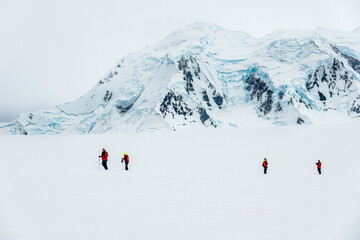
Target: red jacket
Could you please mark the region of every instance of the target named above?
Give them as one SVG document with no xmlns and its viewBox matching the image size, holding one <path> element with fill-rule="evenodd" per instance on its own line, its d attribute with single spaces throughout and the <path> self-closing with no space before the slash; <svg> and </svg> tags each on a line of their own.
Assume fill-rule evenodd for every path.
<svg viewBox="0 0 360 240">
<path fill-rule="evenodd" d="M 322 164 L 321 161 L 320 163 L 316 163 L 318 169 L 319 168 L 320 169 Z"/>
<path fill-rule="evenodd" d="M 124 159 L 126 163 L 127 162 L 128 164 L 129 160 L 129 156 L 128 155 L 124 155 L 123 161 Z"/>
<path fill-rule="evenodd" d="M 108 161 L 106 160 L 108 160 L 108 154 L 104 149 L 101 156 L 102 160 Z"/>
<path fill-rule="evenodd" d="M 263 162 L 263 167 L 268 167 L 268 162 L 266 161 Z"/>
</svg>

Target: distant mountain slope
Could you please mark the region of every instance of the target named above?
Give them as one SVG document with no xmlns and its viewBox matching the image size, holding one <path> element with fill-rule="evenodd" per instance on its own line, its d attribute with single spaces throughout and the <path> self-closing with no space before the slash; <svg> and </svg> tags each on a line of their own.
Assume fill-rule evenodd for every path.
<svg viewBox="0 0 360 240">
<path fill-rule="evenodd" d="M 4 134 L 48 134 L 71 133 L 79 134 L 102 133 L 113 131 L 132 132 L 159 130 L 175 130 L 181 127 L 192 125 L 211 127 L 226 127 L 270 125 L 316 124 L 320 123 L 357 120 L 360 114 L 360 32 L 356 30 L 348 33 L 320 28 L 314 31 L 298 30 L 279 30 L 259 39 L 255 38 L 244 32 L 229 31 L 213 24 L 197 22 L 173 32 L 162 41 L 122 58 L 88 93 L 74 101 L 57 106 L 56 108 L 21 114 L 17 119 L 9 123 L 0 125 L 0 132 Z"/>
</svg>

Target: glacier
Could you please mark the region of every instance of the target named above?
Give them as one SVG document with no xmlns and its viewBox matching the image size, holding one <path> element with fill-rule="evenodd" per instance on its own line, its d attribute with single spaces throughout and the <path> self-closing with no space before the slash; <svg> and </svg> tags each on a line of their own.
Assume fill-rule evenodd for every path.
<svg viewBox="0 0 360 240">
<path fill-rule="evenodd" d="M 59 105 L 53 108 L 20 114 L 14 121 L 0 124 L 0 134 L 79 134 L 117 132 L 171 131 L 192 126 L 219 128 L 250 126 L 316 124 L 359 121 L 360 112 L 360 31 L 356 30 L 347 32 L 318 28 L 313 31 L 301 30 L 279 30 L 260 38 L 256 38 L 244 32 L 227 30 L 215 24 L 196 22 L 183 28 L 175 30 L 164 39 L 153 45 L 123 57 L 109 71 L 90 91 L 76 100 Z"/>
</svg>

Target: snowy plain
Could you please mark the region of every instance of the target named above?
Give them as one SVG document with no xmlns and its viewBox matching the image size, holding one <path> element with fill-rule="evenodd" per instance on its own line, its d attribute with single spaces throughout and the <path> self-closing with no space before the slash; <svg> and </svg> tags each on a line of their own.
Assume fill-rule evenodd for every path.
<svg viewBox="0 0 360 240">
<path fill-rule="evenodd" d="M 280 127 L 271 126 L 230 129 L 185 129 L 175 132 L 154 132 L 126 134 L 39 136 L 0 136 L 1 145 L 0 182 L 0 240 L 73 240 L 124 239 L 129 240 L 142 239 L 188 239 L 248 239 L 301 240 L 305 239 L 330 240 L 360 240 L 360 162 L 358 158 L 360 123 L 348 123 L 347 124 Z M 109 152 L 109 171 L 98 170 L 98 157 L 103 147 Z M 130 155 L 130 172 L 123 171 L 120 160 L 124 151 Z M 261 166 L 264 156 L 269 160 L 268 174 L 264 175 Z M 323 174 L 318 176 L 315 163 L 319 158 L 323 164 Z"/>
</svg>

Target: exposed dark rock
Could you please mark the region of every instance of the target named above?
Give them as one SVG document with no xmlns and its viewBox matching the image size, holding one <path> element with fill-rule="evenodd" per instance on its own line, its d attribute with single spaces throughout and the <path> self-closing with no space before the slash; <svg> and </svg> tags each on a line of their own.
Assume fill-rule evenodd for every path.
<svg viewBox="0 0 360 240">
<path fill-rule="evenodd" d="M 292 97 L 291 98 L 288 102 L 288 105 L 294 105 L 294 101 Z"/>
<path fill-rule="evenodd" d="M 306 122 L 301 118 L 299 117 L 297 120 L 297 124 L 303 124 Z"/>
<path fill-rule="evenodd" d="M 28 135 L 28 133 L 23 127 L 19 127 L 17 130 L 19 131 L 20 135 Z"/>
<path fill-rule="evenodd" d="M 331 45 L 334 51 L 339 54 L 346 59 L 347 59 L 347 60 L 349 64 L 354 70 L 360 74 L 360 61 L 357 59 L 353 57 L 343 53 L 337 48 L 335 46 Z"/>
<path fill-rule="evenodd" d="M 280 100 L 282 100 L 284 96 L 285 93 L 281 91 L 278 93 L 279 99 Z"/>
<path fill-rule="evenodd" d="M 202 71 L 196 57 L 191 56 L 187 58 L 183 55 L 180 60 L 176 63 L 179 70 L 183 72 L 183 78 L 185 82 L 185 89 L 188 94 L 201 95 L 202 100 L 206 103 L 207 107 L 212 107 L 210 100 L 212 98 L 218 107 L 221 109 L 223 105 L 224 101 L 224 96 L 218 92 L 216 88 L 206 76 L 199 76 Z M 207 85 L 208 87 L 206 90 L 196 91 L 194 83 L 196 81 L 201 81 Z"/>
<path fill-rule="evenodd" d="M 108 102 L 112 97 L 112 92 L 111 92 L 107 90 L 103 99 L 105 101 L 103 102 Z"/>
<path fill-rule="evenodd" d="M 181 72 L 182 69 L 183 71 L 188 68 L 188 59 L 187 59 L 183 56 L 178 62 L 178 68 Z"/>
<path fill-rule="evenodd" d="M 131 109 L 136 101 L 139 99 L 140 95 L 138 95 L 136 99 L 130 104 L 125 106 L 123 106 L 119 104 L 116 105 L 116 107 L 118 110 L 120 114 L 125 113 Z"/>
<path fill-rule="evenodd" d="M 132 102 L 131 104 L 127 106 L 123 106 L 117 105 L 116 108 L 118 109 L 119 113 L 124 113 L 128 111 L 128 110 L 132 108 L 133 104 Z"/>
<path fill-rule="evenodd" d="M 340 62 L 338 59 L 334 59 L 333 63 L 331 67 L 332 72 L 331 70 L 330 72 L 332 77 L 334 80 L 336 77 L 336 72 L 340 70 L 341 67 Z M 343 64 L 342 61 L 341 64 Z"/>
<path fill-rule="evenodd" d="M 279 112 L 283 110 L 283 109 L 280 103 L 277 103 L 276 106 L 275 112 Z"/>
<path fill-rule="evenodd" d="M 183 115 L 184 117 L 193 115 L 192 111 L 188 106 L 181 95 L 176 94 L 174 91 L 170 90 L 166 95 L 163 100 L 160 106 L 160 111 L 163 117 L 165 117 L 169 114 L 172 114 L 173 119 L 175 117 L 175 113 L 177 115 Z"/>
<path fill-rule="evenodd" d="M 183 116 L 185 120 L 190 116 L 194 116 L 194 112 L 198 112 L 200 116 L 199 115 L 200 121 L 204 124 L 209 120 L 210 125 L 217 127 L 210 118 L 210 117 L 205 108 L 201 107 L 199 107 L 193 110 L 189 107 L 181 95 L 177 94 L 175 91 L 171 90 L 166 94 L 160 106 L 160 111 L 161 115 L 165 118 L 167 115 L 171 114 L 172 118 L 175 118 L 176 115 L 181 116 Z M 209 99 L 205 97 L 208 95 L 203 92 L 204 101 L 208 100 Z"/>
<path fill-rule="evenodd" d="M 309 91 L 314 88 L 316 87 L 314 86 L 319 87 L 318 80 L 317 82 L 318 76 L 318 72 L 321 71 L 320 69 L 325 67 L 322 66 L 320 67 L 314 72 L 313 76 L 310 76 L 308 81 L 306 83 L 306 89 Z M 325 71 L 326 70 L 322 69 L 324 75 L 325 72 Z M 311 80 L 314 79 L 316 80 Z"/>
<path fill-rule="evenodd" d="M 360 114 L 360 95 L 352 104 L 351 109 L 350 107 L 350 111 L 355 113 Z"/>
<path fill-rule="evenodd" d="M 184 80 L 186 81 L 186 87 L 185 87 L 188 94 L 191 92 L 195 91 L 194 90 L 193 82 L 194 82 L 192 74 L 189 70 L 184 76 Z"/>
<path fill-rule="evenodd" d="M 320 49 L 316 43 L 312 40 L 309 42 L 312 44 L 320 51 Z"/>
<path fill-rule="evenodd" d="M 360 61 L 357 59 L 353 57 L 343 54 L 343 56 L 347 59 L 349 64 L 354 70 L 360 74 Z"/>
<path fill-rule="evenodd" d="M 339 49 L 334 46 L 335 45 L 330 44 L 333 50 L 338 54 L 340 53 Z"/>
<path fill-rule="evenodd" d="M 185 80 L 186 84 L 185 88 L 188 94 L 191 92 L 195 91 L 194 90 L 193 81 L 194 83 L 193 76 L 188 65 L 189 60 L 187 59 L 183 56 L 178 62 L 178 69 L 181 71 L 183 71 L 183 79 Z M 194 59 L 192 57 L 190 58 L 193 63 Z"/>
<path fill-rule="evenodd" d="M 194 68 L 193 66 L 194 74 L 195 76 L 199 78 L 199 74 L 201 73 L 201 70 L 199 65 L 196 60 L 193 56 L 190 56 L 189 58 L 192 64 L 195 64 Z"/>
<path fill-rule="evenodd" d="M 326 101 L 326 97 L 320 92 L 318 92 L 318 94 L 321 102 L 322 101 Z"/>
<path fill-rule="evenodd" d="M 273 100 L 272 99 L 272 93 L 274 93 L 270 90 L 268 90 L 265 95 L 265 99 L 266 99 L 265 101 L 261 102 L 259 110 L 265 115 L 269 113 L 271 111 L 272 107 Z"/>
<path fill-rule="evenodd" d="M 250 99 L 253 100 L 255 99 L 259 104 L 259 111 L 265 115 L 269 113 L 271 111 L 273 102 L 272 95 L 273 95 L 273 91 L 269 89 L 269 86 L 262 79 L 258 77 L 253 73 L 247 78 L 246 83 L 247 83 L 246 90 L 250 92 Z"/>
<path fill-rule="evenodd" d="M 206 91 L 205 89 L 202 93 L 203 97 L 203 99 L 206 103 L 208 107 L 211 107 L 210 101 Z"/>
<path fill-rule="evenodd" d="M 200 119 L 204 125 L 205 121 L 206 121 L 211 117 L 209 116 L 204 108 L 200 108 L 199 107 L 198 112 L 200 115 Z"/>
<path fill-rule="evenodd" d="M 359 114 L 360 114 L 360 105 L 359 104 L 357 105 L 353 104 L 352 109 L 351 107 L 351 111 L 356 113 Z"/>
<path fill-rule="evenodd" d="M 197 66 L 194 70 L 194 75 L 199 78 L 200 76 L 199 75 L 201 72 L 200 66 L 197 64 Z"/>
<path fill-rule="evenodd" d="M 110 72 L 106 77 L 99 81 L 97 85 L 99 86 L 100 85 L 105 83 L 106 82 L 110 82 L 114 76 L 115 75 L 116 75 L 119 73 L 116 71 L 112 72 Z"/>
<path fill-rule="evenodd" d="M 329 98 L 336 96 L 334 95 L 346 94 L 349 90 L 353 84 L 353 79 L 350 73 L 346 69 L 341 61 L 335 58 L 328 64 L 318 67 L 308 80 L 306 84 L 307 91 L 315 91 L 318 93 L 320 101 L 325 101 Z M 324 92 L 324 87 L 329 90 L 325 91 Z M 321 92 L 319 91 L 321 88 Z"/>
<path fill-rule="evenodd" d="M 306 106 L 306 108 L 311 109 L 313 109 L 311 105 L 303 100 L 303 97 L 301 97 L 299 101 L 299 103 L 300 103 Z"/>
<path fill-rule="evenodd" d="M 219 107 L 221 110 L 221 107 L 224 101 L 224 97 L 220 95 L 216 95 L 218 96 L 213 97 L 213 99 L 215 102 Z"/>
</svg>

